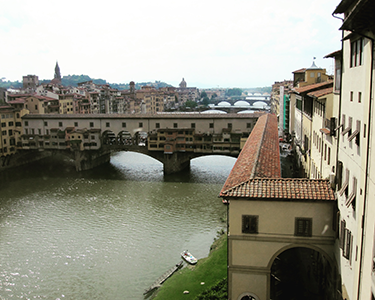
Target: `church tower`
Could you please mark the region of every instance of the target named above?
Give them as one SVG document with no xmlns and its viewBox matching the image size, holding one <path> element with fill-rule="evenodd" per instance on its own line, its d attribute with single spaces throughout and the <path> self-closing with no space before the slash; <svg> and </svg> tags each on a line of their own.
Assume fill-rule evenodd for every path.
<svg viewBox="0 0 375 300">
<path fill-rule="evenodd" d="M 54 81 L 53 79 L 54 83 L 59 84 L 61 84 L 61 76 L 60 69 L 57 61 L 56 64 L 55 68 Z"/>
</svg>

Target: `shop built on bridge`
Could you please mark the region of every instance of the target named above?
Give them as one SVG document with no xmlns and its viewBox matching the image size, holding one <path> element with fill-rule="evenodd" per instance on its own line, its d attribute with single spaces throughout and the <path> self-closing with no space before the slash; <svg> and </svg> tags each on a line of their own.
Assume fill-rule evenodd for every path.
<svg viewBox="0 0 375 300">
<path fill-rule="evenodd" d="M 74 159 L 76 171 L 91 169 L 110 160 L 110 153 L 116 151 L 130 151 L 139 152 L 150 156 L 162 162 L 164 167 L 164 173 L 168 174 L 178 172 L 189 166 L 191 159 L 205 155 L 228 155 L 237 157 L 241 149 L 259 117 L 262 113 L 238 114 L 214 114 L 210 115 L 197 113 L 166 113 L 153 115 L 72 115 L 40 115 L 32 114 L 26 115 L 22 118 L 23 126 L 22 143 L 21 148 L 24 153 L 31 151 L 38 153 L 59 153 Z"/>
</svg>

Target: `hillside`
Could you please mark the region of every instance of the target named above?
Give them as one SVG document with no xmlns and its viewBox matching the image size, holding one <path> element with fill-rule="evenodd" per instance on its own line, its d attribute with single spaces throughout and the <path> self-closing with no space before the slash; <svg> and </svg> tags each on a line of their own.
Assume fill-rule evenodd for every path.
<svg viewBox="0 0 375 300">
<path fill-rule="evenodd" d="M 93 83 L 100 85 L 105 84 L 109 84 L 113 88 L 120 90 L 129 89 L 129 83 L 109 83 L 103 79 L 94 79 L 87 75 L 68 75 L 62 77 L 62 86 L 77 86 L 78 83 L 88 81 L 93 81 Z M 155 88 L 166 87 L 171 87 L 172 85 L 159 81 L 153 82 L 145 82 L 135 83 L 136 90 L 142 88 L 140 87 L 145 85 L 154 86 Z M 12 88 L 22 88 L 22 82 L 18 81 L 4 81 L 0 78 L 0 87 L 7 88 L 5 89 Z M 38 83 L 43 84 L 49 83 L 52 79 L 40 79 Z"/>
</svg>

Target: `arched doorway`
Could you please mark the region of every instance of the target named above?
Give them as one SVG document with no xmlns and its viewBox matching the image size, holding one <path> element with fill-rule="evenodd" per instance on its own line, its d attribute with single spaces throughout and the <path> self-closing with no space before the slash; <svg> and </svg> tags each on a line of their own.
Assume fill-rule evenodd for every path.
<svg viewBox="0 0 375 300">
<path fill-rule="evenodd" d="M 318 299 L 325 300 L 337 299 L 337 289 L 338 285 L 337 276 L 337 268 L 321 253 L 317 250 L 305 247 L 295 247 L 285 250 L 276 256 L 271 267 L 270 290 L 270 299 L 275 300 L 291 300 L 295 299 L 314 300 Z"/>
<path fill-rule="evenodd" d="M 133 144 L 133 140 L 131 135 L 129 131 L 121 131 L 117 136 L 117 144 L 120 145 L 131 145 Z"/>
<path fill-rule="evenodd" d="M 115 145 L 116 143 L 116 135 L 111 131 L 109 130 L 105 130 L 102 135 L 103 143 L 105 145 Z"/>
<path fill-rule="evenodd" d="M 147 146 L 147 139 L 148 135 L 147 132 L 141 131 L 137 131 L 134 136 L 135 142 L 136 145 L 141 146 Z"/>
</svg>

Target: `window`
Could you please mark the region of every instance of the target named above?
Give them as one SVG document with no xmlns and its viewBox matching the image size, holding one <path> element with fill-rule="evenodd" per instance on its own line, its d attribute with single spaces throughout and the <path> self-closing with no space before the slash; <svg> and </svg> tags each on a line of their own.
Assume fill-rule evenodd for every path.
<svg viewBox="0 0 375 300">
<path fill-rule="evenodd" d="M 106 122 L 106 127 L 110 127 L 110 122 Z"/>
<path fill-rule="evenodd" d="M 142 128 L 143 126 L 143 122 L 139 122 L 139 127 Z"/>
<path fill-rule="evenodd" d="M 195 123 L 191 123 L 191 128 L 195 129 L 196 125 Z"/>
<path fill-rule="evenodd" d="M 346 228 L 344 229 L 343 246 L 343 251 L 342 253 L 345 258 L 348 259 L 350 258 L 351 254 L 352 247 L 353 237 L 351 234 L 351 231 Z"/>
<path fill-rule="evenodd" d="M 327 158 L 327 144 L 324 144 L 324 160 L 328 159 Z"/>
<path fill-rule="evenodd" d="M 228 123 L 227 127 L 228 129 L 232 129 L 232 123 Z"/>
<path fill-rule="evenodd" d="M 6 127 L 6 122 L 2 122 L 1 125 L 1 127 Z"/>
<path fill-rule="evenodd" d="M 173 128 L 178 128 L 178 124 L 177 123 L 173 123 Z"/>
<path fill-rule="evenodd" d="M 251 123 L 247 123 L 246 126 L 247 128 L 251 128 Z"/>
<path fill-rule="evenodd" d="M 9 127 L 14 126 L 14 122 L 13 121 L 9 121 L 11 122 L 8 122 L 8 125 Z"/>
<path fill-rule="evenodd" d="M 156 128 L 160 128 L 160 123 L 156 123 L 155 126 Z"/>
<path fill-rule="evenodd" d="M 63 127 L 63 122 L 59 122 L 59 127 Z"/>
<path fill-rule="evenodd" d="M 350 94 L 350 102 L 353 102 L 353 91 L 351 91 Z"/>
<path fill-rule="evenodd" d="M 353 177 L 353 180 L 352 191 L 348 198 L 347 197 L 346 203 L 345 203 L 348 208 L 351 204 L 352 205 L 354 209 L 355 207 L 356 192 L 357 188 L 357 178 Z"/>
<path fill-rule="evenodd" d="M 342 131 L 342 135 L 345 135 L 347 132 L 349 136 L 351 135 L 352 125 L 352 117 L 349 117 L 349 122 L 347 123 L 349 123 L 347 127 Z M 343 120 L 344 122 L 344 119 Z"/>
<path fill-rule="evenodd" d="M 295 236 L 299 236 L 310 237 L 312 236 L 312 219 L 310 218 L 295 218 Z"/>
<path fill-rule="evenodd" d="M 330 163 L 331 150 L 329 146 L 328 148 L 328 156 L 327 160 L 328 166 Z"/>
<path fill-rule="evenodd" d="M 126 122 L 122 122 L 122 127 L 125 128 L 126 128 Z"/>
<path fill-rule="evenodd" d="M 358 92 L 358 103 L 361 103 L 361 99 L 362 93 L 360 92 Z"/>
<path fill-rule="evenodd" d="M 44 124 L 44 126 L 48 126 L 48 122 L 45 121 Z"/>
<path fill-rule="evenodd" d="M 356 125 L 356 129 L 352 134 L 348 136 L 348 140 L 349 142 L 353 140 L 355 137 L 355 142 L 359 147 L 359 140 L 360 142 L 359 136 L 360 138 L 359 130 L 360 132 L 361 122 L 358 120 L 357 119 Z"/>
<path fill-rule="evenodd" d="M 341 187 L 341 188 L 338 192 L 341 197 L 344 193 L 344 191 L 347 195 L 348 191 L 347 193 L 349 181 L 350 172 L 349 169 L 346 169 L 346 176 L 345 181 Z"/>
<path fill-rule="evenodd" d="M 350 67 L 354 67 L 362 65 L 363 61 L 363 38 L 361 38 L 351 42 L 351 46 L 350 50 L 351 52 L 350 63 Z"/>
<path fill-rule="evenodd" d="M 26 122 L 25 120 L 25 126 L 28 126 L 29 125 L 27 120 Z"/>
<path fill-rule="evenodd" d="M 258 228 L 259 216 L 253 215 L 243 215 L 242 218 L 242 233 L 258 233 Z"/>
<path fill-rule="evenodd" d="M 209 128 L 214 128 L 214 123 L 209 123 Z"/>
<path fill-rule="evenodd" d="M 94 127 L 94 123 L 92 122 L 90 122 L 90 127 Z"/>
<path fill-rule="evenodd" d="M 78 127 L 78 122 L 74 122 L 74 126 L 77 127 Z"/>
</svg>

